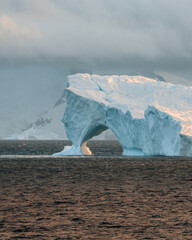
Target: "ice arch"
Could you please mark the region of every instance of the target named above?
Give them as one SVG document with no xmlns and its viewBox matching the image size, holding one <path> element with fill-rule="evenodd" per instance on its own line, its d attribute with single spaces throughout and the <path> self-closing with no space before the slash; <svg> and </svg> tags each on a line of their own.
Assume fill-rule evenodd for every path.
<svg viewBox="0 0 192 240">
<path fill-rule="evenodd" d="M 190 111 L 192 102 L 191 95 L 191 89 L 164 83 L 158 83 L 154 80 L 138 76 L 137 77 L 121 76 L 100 76 L 85 74 L 76 74 L 68 77 L 67 100 L 66 108 L 62 120 L 65 126 L 67 137 L 72 143 L 72 147 L 65 147 L 64 150 L 56 155 L 78 155 L 91 154 L 86 145 L 87 140 L 99 134 L 108 128 L 113 131 L 123 149 L 123 155 L 129 156 L 136 155 L 156 155 L 177 156 L 181 155 L 181 131 L 187 131 L 189 124 L 187 119 L 191 119 Z M 184 108 L 178 111 L 181 101 Z M 187 153 L 189 148 L 186 149 L 186 155 L 191 153 Z M 179 120 L 183 121 L 181 125 Z M 166 103 L 168 98 L 169 104 Z M 176 113 L 183 113 L 179 115 Z"/>
<path fill-rule="evenodd" d="M 98 103 L 90 99 L 86 99 L 80 96 L 77 98 L 74 97 L 76 96 L 72 91 L 67 91 L 67 102 L 71 104 L 67 104 L 64 115 L 62 119 L 66 129 L 66 133 L 69 139 L 72 143 L 72 147 L 65 147 L 62 152 L 54 154 L 57 155 L 90 155 L 92 154 L 90 150 L 87 146 L 87 141 L 96 136 L 97 136 L 109 128 L 111 128 L 107 125 L 106 116 L 106 105 Z M 74 113 L 71 116 L 71 111 Z"/>
<path fill-rule="evenodd" d="M 60 155 L 90 155 L 91 153 L 86 144 L 88 140 L 104 131 L 108 128 L 113 131 L 123 149 L 123 155 L 129 156 L 138 155 L 136 156 L 151 155 L 170 155 L 179 154 L 180 136 L 180 132 L 181 128 L 180 123 L 172 119 L 169 115 L 159 111 L 159 110 L 152 106 L 145 111 L 145 117 L 141 119 L 133 118 L 130 112 L 128 111 L 124 113 L 120 109 L 108 107 L 101 103 L 80 96 L 75 94 L 71 91 L 67 91 L 67 101 L 68 103 L 65 110 L 64 116 L 62 120 L 65 125 L 67 136 L 72 143 L 72 147 L 65 147 L 63 151 L 57 154 Z"/>
</svg>

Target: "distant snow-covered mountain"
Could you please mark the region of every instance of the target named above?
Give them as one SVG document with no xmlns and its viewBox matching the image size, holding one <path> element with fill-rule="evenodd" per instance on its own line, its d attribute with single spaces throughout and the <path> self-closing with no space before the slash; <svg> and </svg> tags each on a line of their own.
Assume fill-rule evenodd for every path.
<svg viewBox="0 0 192 240">
<path fill-rule="evenodd" d="M 63 111 L 64 113 L 65 103 L 65 92 L 60 99 L 59 97 L 54 106 L 45 113 L 40 116 L 37 120 L 32 123 L 31 123 L 24 129 L 21 132 L 13 134 L 5 139 L 9 139 L 22 140 L 28 139 L 31 139 L 35 140 L 40 139 L 52 140 L 57 139 L 64 139 L 66 138 L 66 134 L 65 132 L 63 123 L 61 121 Z"/>
<path fill-rule="evenodd" d="M 51 111 L 52 107 L 58 98 L 59 99 L 61 97 L 66 86 L 67 78 L 67 73 L 63 67 L 59 67 L 31 66 L 23 66 L 23 65 L 15 67 L 7 66 L 0 66 L 0 139 L 10 138 L 11 135 L 20 133 L 27 129 L 39 119 L 44 116 L 45 113 Z M 57 120 L 60 124 L 59 120 L 62 116 Z"/>
<path fill-rule="evenodd" d="M 164 72 L 160 71 L 162 72 L 156 72 L 155 74 L 157 77 L 158 80 L 158 76 L 160 81 L 162 77 L 163 78 L 165 82 L 166 82 L 174 84 L 178 84 L 186 86 L 192 86 L 192 81 L 189 80 L 185 78 L 178 75 L 172 74 L 173 73 Z"/>
</svg>

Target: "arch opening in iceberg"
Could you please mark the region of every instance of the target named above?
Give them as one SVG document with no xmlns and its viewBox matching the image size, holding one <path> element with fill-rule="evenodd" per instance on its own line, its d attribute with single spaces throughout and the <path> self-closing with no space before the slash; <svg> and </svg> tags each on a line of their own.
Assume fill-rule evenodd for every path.
<svg viewBox="0 0 192 240">
<path fill-rule="evenodd" d="M 87 141 L 93 138 L 94 137 L 99 135 L 103 132 L 108 129 L 108 127 L 104 125 L 97 125 L 95 126 L 90 126 L 90 127 L 85 134 L 85 135 L 82 140 L 82 144 Z"/>
<path fill-rule="evenodd" d="M 98 125 L 94 127 L 89 128 L 83 139 L 81 145 L 81 150 L 84 155 L 90 155 L 94 154 L 99 155 L 104 155 L 109 154 L 113 156 L 114 155 L 122 155 L 123 148 L 119 141 L 119 140 L 115 134 L 111 129 L 104 125 Z M 112 134 L 113 138 L 114 139 L 108 139 L 108 141 L 104 140 L 105 141 L 101 140 L 103 141 L 98 145 L 95 143 L 94 142 L 94 140 L 99 140 L 103 139 L 104 135 L 99 137 L 100 138 L 94 138 L 96 137 L 107 131 L 108 130 L 110 130 Z M 96 144 L 97 147 L 95 147 L 92 144 Z M 93 154 L 92 151 L 92 146 L 93 148 Z M 113 146 L 113 148 L 110 147 Z M 90 142 L 88 141 L 91 140 Z M 101 148 L 99 147 L 102 146 Z M 95 149 L 95 153 L 94 151 Z"/>
<path fill-rule="evenodd" d="M 87 141 L 91 139 L 96 136 L 100 135 L 103 132 L 109 128 L 107 127 L 106 126 L 101 124 L 102 125 L 90 125 L 86 132 L 85 133 L 84 138 L 83 136 L 82 141 L 80 145 L 81 145 L 81 150 L 84 156 L 85 155 L 92 155 L 92 153 L 88 146 L 87 145 Z"/>
</svg>

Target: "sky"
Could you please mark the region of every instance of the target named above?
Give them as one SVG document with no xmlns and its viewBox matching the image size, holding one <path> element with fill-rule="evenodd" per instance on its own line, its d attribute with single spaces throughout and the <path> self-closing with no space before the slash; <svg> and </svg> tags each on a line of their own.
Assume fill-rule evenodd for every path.
<svg viewBox="0 0 192 240">
<path fill-rule="evenodd" d="M 167 71 L 180 71 L 186 72 L 190 70 L 192 61 L 192 0 L 98 0 L 0 0 L 0 66 L 6 65 L 27 64 L 42 64 L 56 66 L 60 65 L 70 69 L 80 70 L 109 69 L 137 69 Z"/>
<path fill-rule="evenodd" d="M 35 120 L 45 112 L 52 108 L 57 100 L 61 97 L 65 88 L 68 74 L 83 72 L 102 74 L 127 74 L 134 73 L 149 76 L 149 72 L 161 73 L 170 79 L 177 77 L 192 80 L 192 4 L 192 0 L 62 0 L 0 0 L 0 138 L 19 131 Z"/>
</svg>

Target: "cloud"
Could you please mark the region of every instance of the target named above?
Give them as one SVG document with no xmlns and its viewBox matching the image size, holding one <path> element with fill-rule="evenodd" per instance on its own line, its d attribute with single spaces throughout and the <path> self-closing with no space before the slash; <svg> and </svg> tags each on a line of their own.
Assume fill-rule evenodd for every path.
<svg viewBox="0 0 192 240">
<path fill-rule="evenodd" d="M 32 25 L 23 25 L 19 24 L 8 16 L 5 15 L 0 17 L 0 44 L 1 58 L 7 59 L 14 58 L 14 59 L 20 57 L 25 58 L 28 54 L 32 55 L 33 51 L 31 47 L 32 46 L 33 46 L 35 42 L 39 41 L 42 37 L 41 33 L 37 27 Z"/>
<path fill-rule="evenodd" d="M 14 21 L 10 18 L 6 16 L 2 16 L 1 18 L 0 16 L 0 25 L 1 37 L 8 38 L 14 37 L 19 38 L 25 38 L 40 39 L 41 37 L 40 31 L 36 27 L 32 26 L 20 26 Z"/>
<path fill-rule="evenodd" d="M 54 62 L 61 61 L 70 63 L 75 61 L 90 65 L 115 66 L 120 67 L 133 66 L 160 68 L 186 68 L 192 60 L 192 17 L 191 12 L 192 2 L 189 0 L 168 0 L 170 1 L 161 0 L 76 0 L 0 0 L 1 6 L 0 13 L 2 16 L 0 19 L 0 39 L 4 38 L 4 42 L 0 41 L 0 50 L 5 49 L 4 54 L 0 58 L 15 58 L 19 57 L 26 58 L 33 60 L 44 59 Z M 12 49 L 11 53 L 8 49 Z"/>
</svg>

